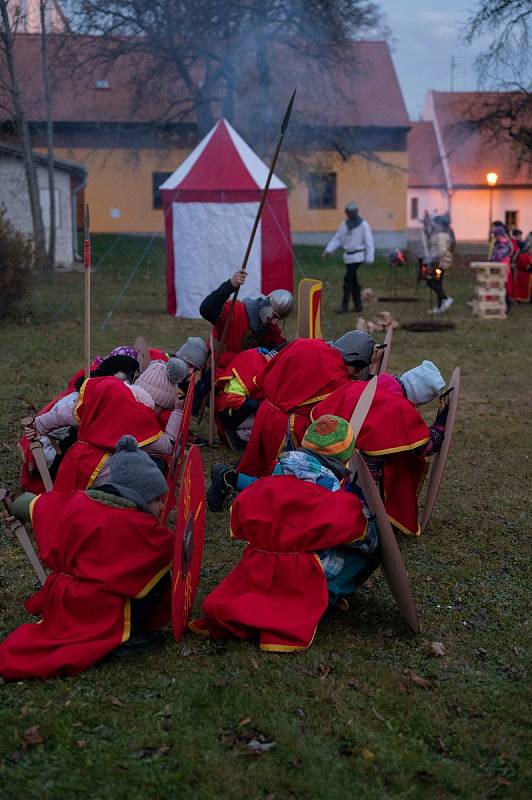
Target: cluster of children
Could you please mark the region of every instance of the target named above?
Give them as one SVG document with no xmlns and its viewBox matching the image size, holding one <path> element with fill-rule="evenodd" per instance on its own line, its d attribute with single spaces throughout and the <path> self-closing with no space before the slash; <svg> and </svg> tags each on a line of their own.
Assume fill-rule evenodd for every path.
<svg viewBox="0 0 532 800">
<path fill-rule="evenodd" d="M 436 397 L 445 384 L 437 367 L 428 361 L 396 378 L 386 374 L 372 377 L 380 353 L 374 339 L 362 331 L 349 331 L 335 341 L 300 339 L 286 344 L 278 323 L 292 310 L 292 296 L 283 290 L 230 307 L 229 295 L 246 277 L 239 272 L 202 302 L 201 312 L 214 325 L 215 337 L 228 345 L 210 354 L 204 341 L 192 336 L 173 356 L 152 349 L 150 364 L 141 373 L 135 349 L 121 346 L 95 363 L 88 379 L 80 372 L 35 418 L 21 442 L 23 457 L 22 485 L 27 491 L 13 504 L 16 517 L 31 521 L 41 560 L 49 571 L 44 587 L 26 602 L 27 609 L 41 621 L 20 626 L 0 644 L 0 675 L 7 679 L 76 673 L 110 653 L 140 652 L 155 647 L 170 616 L 173 533 L 159 521 L 168 488 L 166 472 L 181 424 L 183 397 L 193 372 L 201 394 L 213 380 L 219 434 L 243 454 L 235 468 L 219 463 L 213 467 L 207 498 L 211 511 L 222 512 L 231 499 L 230 536 L 248 542 L 240 563 L 202 603 L 203 616 L 189 625 L 194 632 L 214 636 L 258 637 L 263 650 L 288 651 L 309 647 L 324 611 L 342 604 L 380 563 L 379 532 L 348 464 L 355 445 L 351 416 L 369 379 L 378 382 L 374 398 L 355 441 L 382 493 L 389 518 L 400 531 L 419 534 L 417 495 L 426 470 L 426 457 L 439 451 L 444 435 L 448 401 L 441 401 L 435 422 L 429 429 L 415 407 Z M 52 492 L 43 492 L 29 445 L 36 436 L 41 439 L 55 483 Z"/>
</svg>

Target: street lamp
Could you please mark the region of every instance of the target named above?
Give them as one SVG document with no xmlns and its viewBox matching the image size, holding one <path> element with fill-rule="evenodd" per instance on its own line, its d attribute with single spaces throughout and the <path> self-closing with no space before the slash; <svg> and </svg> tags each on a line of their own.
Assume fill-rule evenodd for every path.
<svg viewBox="0 0 532 800">
<path fill-rule="evenodd" d="M 493 190 L 497 182 L 498 178 L 498 174 L 494 172 L 490 172 L 486 174 L 486 179 L 489 189 L 489 219 L 488 238 L 488 242 L 491 236 L 491 229 L 493 210 Z"/>
</svg>

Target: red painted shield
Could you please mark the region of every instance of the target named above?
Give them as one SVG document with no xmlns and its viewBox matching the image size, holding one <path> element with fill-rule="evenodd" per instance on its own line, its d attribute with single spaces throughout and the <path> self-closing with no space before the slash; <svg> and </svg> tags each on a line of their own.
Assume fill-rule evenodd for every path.
<svg viewBox="0 0 532 800">
<path fill-rule="evenodd" d="M 448 389 L 453 388 L 449 401 L 449 409 L 446 422 L 444 440 L 440 451 L 434 456 L 431 467 L 420 527 L 423 533 L 427 527 L 438 497 L 447 461 L 452 439 L 456 417 L 460 388 L 460 368 L 456 367 L 450 379 Z"/>
<path fill-rule="evenodd" d="M 205 518 L 205 484 L 202 460 L 197 446 L 192 446 L 186 458 L 180 489 L 177 508 L 174 557 L 172 571 L 172 626 L 175 640 L 179 641 L 187 625 L 195 599 L 199 578 L 203 553 Z"/>
<path fill-rule="evenodd" d="M 187 442 L 193 403 L 194 393 L 194 374 L 192 374 L 190 380 L 183 408 L 183 412 L 180 429 L 175 444 L 173 453 L 170 462 L 167 480 L 168 488 L 168 492 L 165 503 L 160 516 L 160 520 L 161 524 L 166 525 L 169 514 L 173 507 L 175 495 L 177 488 L 184 459 Z"/>
<path fill-rule="evenodd" d="M 380 566 L 391 593 L 401 614 L 414 633 L 419 633 L 419 624 L 409 579 L 396 539 L 378 490 L 365 463 L 359 453 L 355 451 L 352 457 L 352 469 L 358 473 L 358 482 L 362 489 L 367 505 L 376 518 L 379 531 L 379 536 L 381 551 L 381 559 Z"/>
</svg>

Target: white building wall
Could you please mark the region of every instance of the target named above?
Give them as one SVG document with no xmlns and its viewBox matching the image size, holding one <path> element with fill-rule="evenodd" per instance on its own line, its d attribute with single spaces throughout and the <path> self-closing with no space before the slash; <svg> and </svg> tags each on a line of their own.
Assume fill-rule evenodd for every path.
<svg viewBox="0 0 532 800">
<path fill-rule="evenodd" d="M 489 190 L 485 189 L 458 189 L 453 192 L 450 206 L 453 229 L 458 240 L 467 241 L 487 241 L 488 233 L 490 202 Z M 518 211 L 518 226 L 526 235 L 532 228 L 532 187 L 530 188 L 502 188 L 493 190 L 493 203 L 492 220 L 505 221 L 507 211 Z M 421 227 L 411 217 L 412 198 L 418 199 L 418 219 L 422 219 L 424 211 L 442 213 L 448 210 L 449 204 L 445 189 L 410 187 L 407 193 L 407 215 L 409 234 Z"/>
<path fill-rule="evenodd" d="M 7 208 L 7 215 L 17 230 L 31 238 L 33 232 L 30 206 L 24 167 L 20 159 L 0 155 L 0 203 Z M 56 264 L 68 268 L 72 266 L 73 257 L 72 209 L 71 200 L 70 177 L 69 172 L 55 169 L 56 206 Z M 37 171 L 40 199 L 47 244 L 49 239 L 49 205 L 48 176 L 46 167 L 37 164 Z"/>
</svg>

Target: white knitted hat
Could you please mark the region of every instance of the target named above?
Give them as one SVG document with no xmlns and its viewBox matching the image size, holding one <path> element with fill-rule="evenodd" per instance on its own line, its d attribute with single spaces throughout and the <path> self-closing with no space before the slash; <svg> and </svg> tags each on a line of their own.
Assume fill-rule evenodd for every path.
<svg viewBox="0 0 532 800">
<path fill-rule="evenodd" d="M 421 405 L 429 402 L 436 397 L 445 386 L 445 382 L 439 370 L 433 362 L 425 359 L 421 364 L 399 376 L 399 378 L 405 390 L 407 398 L 415 405 Z"/>
</svg>

